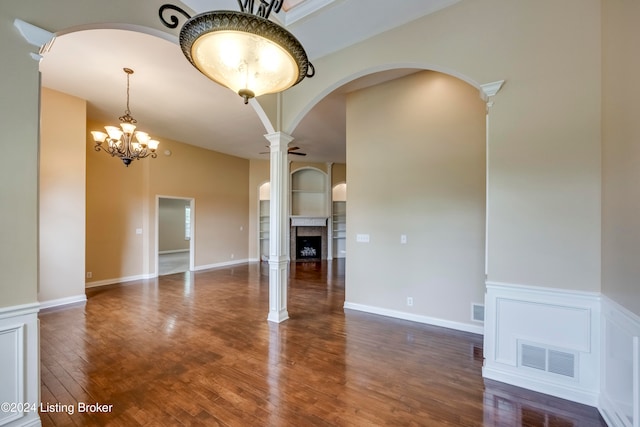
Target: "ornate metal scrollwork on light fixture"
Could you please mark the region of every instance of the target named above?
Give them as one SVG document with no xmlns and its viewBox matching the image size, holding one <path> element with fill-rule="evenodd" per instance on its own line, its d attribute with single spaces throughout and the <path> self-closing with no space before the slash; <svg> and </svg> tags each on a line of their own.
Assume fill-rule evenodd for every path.
<svg viewBox="0 0 640 427">
<path fill-rule="evenodd" d="M 188 19 L 192 17 L 186 11 L 179 7 L 171 4 L 163 4 L 159 9 L 159 17 L 162 23 L 167 27 L 173 29 L 177 28 L 179 23 L 179 18 L 174 14 L 170 15 L 170 19 L 171 20 L 167 21 L 164 16 L 166 10 L 172 10 L 177 12 L 181 14 Z"/>
</svg>

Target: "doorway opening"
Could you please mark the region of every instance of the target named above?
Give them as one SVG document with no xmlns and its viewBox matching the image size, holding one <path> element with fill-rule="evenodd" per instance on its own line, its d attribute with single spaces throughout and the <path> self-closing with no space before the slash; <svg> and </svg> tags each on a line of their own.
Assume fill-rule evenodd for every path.
<svg viewBox="0 0 640 427">
<path fill-rule="evenodd" d="M 194 199 L 163 196 L 157 196 L 157 215 L 156 222 L 157 226 L 156 241 L 156 270 L 159 276 L 185 272 L 194 270 L 194 232 L 195 228 L 194 219 Z"/>
</svg>

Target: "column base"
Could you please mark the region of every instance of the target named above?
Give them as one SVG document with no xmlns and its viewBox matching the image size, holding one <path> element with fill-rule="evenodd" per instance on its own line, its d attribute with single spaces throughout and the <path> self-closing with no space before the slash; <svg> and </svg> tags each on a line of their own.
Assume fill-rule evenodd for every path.
<svg viewBox="0 0 640 427">
<path fill-rule="evenodd" d="M 267 320 L 270 322 L 277 323 L 281 323 L 289 319 L 288 311 L 287 310 L 284 310 L 280 311 L 274 311 L 269 313 Z"/>
</svg>

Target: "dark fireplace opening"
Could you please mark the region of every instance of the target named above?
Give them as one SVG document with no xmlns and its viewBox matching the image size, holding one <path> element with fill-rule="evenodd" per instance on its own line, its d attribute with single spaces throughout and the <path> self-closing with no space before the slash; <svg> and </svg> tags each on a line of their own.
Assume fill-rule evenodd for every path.
<svg viewBox="0 0 640 427">
<path fill-rule="evenodd" d="M 322 236 L 297 236 L 296 241 L 296 250 L 297 260 L 322 260 Z"/>
</svg>

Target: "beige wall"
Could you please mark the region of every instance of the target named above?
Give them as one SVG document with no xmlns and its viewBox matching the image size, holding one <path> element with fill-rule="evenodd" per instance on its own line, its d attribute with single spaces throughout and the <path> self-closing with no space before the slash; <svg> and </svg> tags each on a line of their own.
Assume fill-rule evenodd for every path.
<svg viewBox="0 0 640 427">
<path fill-rule="evenodd" d="M 158 196 L 195 198 L 194 229 L 195 268 L 248 259 L 249 185 L 249 161 L 159 137 L 160 143 L 158 158 L 135 161 L 127 168 L 119 160 L 102 153 L 97 153 L 90 148 L 87 157 L 87 270 L 93 273 L 93 281 L 155 275 L 156 243 L 156 209 Z M 101 124 L 89 122 L 89 130 L 101 128 Z M 162 154 L 168 149 L 172 152 L 171 157 Z M 136 234 L 136 229 L 141 229 L 143 234 Z"/>
<path fill-rule="evenodd" d="M 332 168 L 332 176 L 331 180 L 332 184 L 331 183 L 332 187 L 336 185 L 337 184 L 346 182 L 346 164 L 334 164 Z"/>
<path fill-rule="evenodd" d="M 14 11 L 17 1 L 0 2 L 0 50 L 2 57 L 0 88 L 0 128 L 2 132 L 0 139 L 0 146 L 3 154 L 0 158 L 0 239 L 0 269 L 3 273 L 0 282 L 0 308 L 37 302 L 38 254 L 38 209 L 37 205 L 38 185 L 38 89 L 38 74 L 37 63 L 29 57 L 30 49 L 13 27 Z"/>
<path fill-rule="evenodd" d="M 87 134 L 86 215 L 86 271 L 92 275 L 88 282 L 144 275 L 142 261 L 144 238 L 149 235 L 147 229 L 144 234 L 136 234 L 136 229 L 143 229 L 144 197 L 148 190 L 148 179 L 144 174 L 149 165 L 149 161 L 135 161 L 127 168 L 121 161 L 103 152 L 94 152 L 89 130 L 101 130 L 104 125 L 89 121 L 87 125 Z"/>
<path fill-rule="evenodd" d="M 39 272 L 40 282 L 38 299 L 42 302 L 84 295 L 85 235 L 85 145 L 86 123 L 86 102 L 81 99 L 48 89 L 43 87 L 41 105 L 40 183 L 39 212 Z"/>
<path fill-rule="evenodd" d="M 496 97 L 491 111 L 489 185 L 489 281 L 516 284 L 593 291 L 600 291 L 600 229 L 601 41 L 600 0 L 533 1 L 487 0 L 483 1 L 463 0 L 453 6 L 315 61 L 317 76 L 283 93 L 284 106 L 283 121 L 287 133 L 300 119 L 301 113 L 327 93 L 355 77 L 385 68 L 410 67 L 438 70 L 460 77 L 476 86 L 504 79 L 506 83 Z"/>
<path fill-rule="evenodd" d="M 189 250 L 190 241 L 185 239 L 185 207 L 190 205 L 190 201 L 185 199 L 159 198 L 158 223 L 158 249 L 160 253 L 165 252 Z"/>
<path fill-rule="evenodd" d="M 347 101 L 347 156 L 348 160 L 347 247 L 348 255 L 346 297 L 347 302 L 400 311 L 470 324 L 471 302 L 482 303 L 484 290 L 485 150 L 485 108 L 475 88 L 457 79 L 436 72 L 422 72 L 401 79 L 350 94 Z M 370 234 L 370 243 L 356 243 L 356 234 Z M 406 307 L 406 297 L 413 297 L 414 307 Z M 407 235 L 408 243 L 401 245 L 401 234 Z"/>
<path fill-rule="evenodd" d="M 249 160 L 214 152 L 178 142 L 164 139 L 160 148 L 161 153 L 168 148 L 173 152 L 170 157 L 160 154 L 150 171 L 150 196 L 161 195 L 195 199 L 194 225 L 195 229 L 194 241 L 195 261 L 196 267 L 248 259 L 249 197 Z"/>
<path fill-rule="evenodd" d="M 640 316 L 640 264 L 638 260 L 640 252 L 640 141 L 640 86 L 637 81 L 640 74 L 640 56 L 637 48 L 640 44 L 640 6 L 639 2 L 603 1 L 603 147 L 603 293 Z"/>
</svg>

